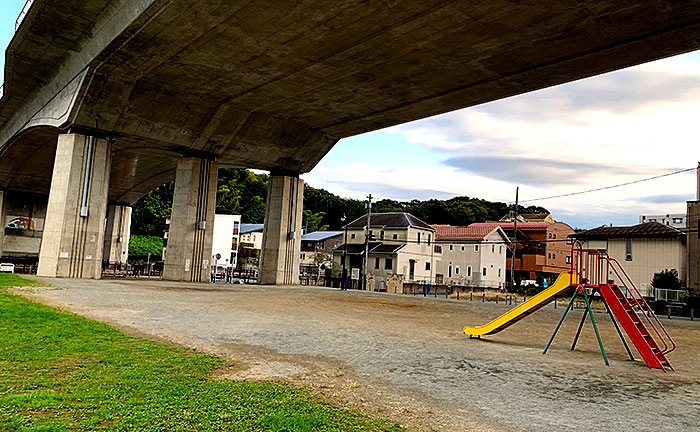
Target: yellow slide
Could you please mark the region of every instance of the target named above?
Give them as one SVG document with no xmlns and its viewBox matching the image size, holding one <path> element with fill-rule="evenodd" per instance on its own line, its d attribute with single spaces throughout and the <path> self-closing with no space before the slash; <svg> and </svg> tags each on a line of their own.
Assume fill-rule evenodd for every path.
<svg viewBox="0 0 700 432">
<path fill-rule="evenodd" d="M 562 272 L 553 285 L 494 320 L 485 325 L 473 327 L 464 327 L 463 333 L 474 336 L 493 334 L 498 332 L 504 329 L 535 312 L 552 301 L 556 297 L 570 291 L 573 287 L 579 283 L 579 275 L 575 273 L 572 279 L 570 272 Z"/>
</svg>

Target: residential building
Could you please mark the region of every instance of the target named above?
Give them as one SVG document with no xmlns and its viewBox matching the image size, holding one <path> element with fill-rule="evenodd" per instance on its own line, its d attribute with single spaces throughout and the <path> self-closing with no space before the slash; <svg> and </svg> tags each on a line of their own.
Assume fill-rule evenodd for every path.
<svg viewBox="0 0 700 432">
<path fill-rule="evenodd" d="M 583 248 L 603 250 L 607 251 L 609 256 L 617 260 L 633 282 L 644 295 L 651 295 L 650 286 L 654 274 L 666 269 L 677 269 L 681 283 L 686 282 L 687 272 L 687 262 L 686 233 L 680 230 L 658 222 L 648 222 L 633 226 L 619 227 L 609 227 L 605 226 L 574 234 L 570 236 L 581 241 Z M 608 278 L 611 283 L 625 284 L 611 271 Z"/>
<path fill-rule="evenodd" d="M 675 228 L 682 229 L 686 228 L 687 219 L 686 214 L 677 213 L 677 214 L 648 215 L 639 215 L 639 223 L 656 222 L 668 225 Z"/>
<path fill-rule="evenodd" d="M 517 217 L 518 222 L 547 222 L 551 223 L 555 222 L 551 214 L 547 213 L 524 213 L 522 214 L 518 214 Z M 503 222 L 513 222 L 513 218 L 510 214 L 506 214 L 498 221 Z"/>
<path fill-rule="evenodd" d="M 555 277 L 561 272 L 569 270 L 571 261 L 570 252 L 570 246 L 567 242 L 567 237 L 575 232 L 568 224 L 561 222 L 517 222 L 517 243 L 514 267 L 516 279 L 536 280 L 538 276 L 545 277 Z M 469 225 L 484 228 L 500 226 L 511 240 L 515 238 L 514 222 L 487 222 Z M 511 255 L 510 250 L 506 261 L 506 280 L 510 280 Z"/>
<path fill-rule="evenodd" d="M 241 246 L 253 249 L 262 250 L 262 245 L 264 224 L 256 224 L 242 223 L 240 227 L 240 235 L 239 240 Z"/>
<path fill-rule="evenodd" d="M 347 224 L 344 228 L 347 232 L 347 242 L 335 249 L 333 255 L 333 274 L 337 277 L 342 277 L 344 268 L 352 281 L 352 275 L 360 275 L 355 284 L 360 284 L 363 279 L 362 273 L 365 248 L 368 249 L 367 290 L 400 292 L 403 281 L 432 281 L 434 264 L 433 251 L 435 230 L 425 222 L 408 213 L 398 212 L 394 213 L 377 213 L 371 215 L 369 228 L 367 214 Z M 366 237 L 370 241 L 365 245 Z"/>
<path fill-rule="evenodd" d="M 477 287 L 504 288 L 505 286 L 507 248 L 509 244 L 509 240 L 506 234 L 500 226 L 496 225 L 473 224 L 468 226 L 432 225 L 435 230 L 435 245 L 434 249 L 435 271 L 435 283 L 442 284 Z"/>
<path fill-rule="evenodd" d="M 235 267 L 237 263 L 241 215 L 224 215 L 216 214 L 214 220 L 212 251 L 212 256 L 211 265 L 214 266 L 215 262 L 218 267 Z M 220 259 L 215 257 L 220 254 Z"/>
<path fill-rule="evenodd" d="M 687 287 L 696 291 L 700 291 L 700 201 L 687 201 L 687 230 L 686 234 L 687 250 L 687 267 L 688 271 L 687 282 Z"/>
<path fill-rule="evenodd" d="M 320 267 L 329 268 L 332 266 L 333 258 L 333 250 L 343 243 L 343 231 L 317 231 L 302 235 L 301 241 L 300 274 L 307 275 L 320 276 Z"/>
</svg>

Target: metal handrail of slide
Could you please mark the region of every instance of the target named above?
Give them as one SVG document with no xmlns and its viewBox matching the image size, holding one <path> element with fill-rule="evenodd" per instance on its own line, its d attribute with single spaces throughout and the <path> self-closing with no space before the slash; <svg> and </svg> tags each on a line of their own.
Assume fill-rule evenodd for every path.
<svg viewBox="0 0 700 432">
<path fill-rule="evenodd" d="M 639 291 L 636 286 L 620 264 L 616 259 L 610 257 L 605 254 L 604 259 L 606 259 L 613 264 L 611 267 L 620 280 L 624 280 L 623 279 L 617 269 L 621 271 L 627 281 L 637 295 L 638 296 L 632 295 L 634 301 L 653 328 L 656 333 L 659 337 L 664 345 L 664 349 L 661 353 L 666 354 L 676 349 L 675 343 L 665 328 Z M 660 334 L 656 326 L 652 321 L 649 315 L 653 316 L 658 325 L 666 336 L 665 338 Z M 665 340 L 667 338 L 671 345 L 670 349 Z M 646 309 L 643 307 L 639 300 L 642 302 Z"/>
</svg>

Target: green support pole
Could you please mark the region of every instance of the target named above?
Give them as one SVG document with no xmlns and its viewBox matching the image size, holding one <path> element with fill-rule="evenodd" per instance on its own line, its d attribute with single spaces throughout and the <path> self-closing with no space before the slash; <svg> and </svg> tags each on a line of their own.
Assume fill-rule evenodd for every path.
<svg viewBox="0 0 700 432">
<path fill-rule="evenodd" d="M 582 315 L 581 320 L 579 325 L 574 339 L 572 345 L 570 349 L 572 351 L 574 350 L 581 332 L 586 318 L 587 311 L 584 311 Z"/>
<path fill-rule="evenodd" d="M 565 318 L 572 305 L 577 294 L 576 290 L 574 293 L 571 298 L 571 299 L 566 308 L 556 327 L 547 344 L 542 354 L 546 354 L 555 337 Z"/>
<path fill-rule="evenodd" d="M 595 331 L 596 335 L 606 366 L 609 366 L 609 364 L 600 336 L 597 326 L 594 319 L 591 307 L 590 302 L 586 293 L 584 289 L 583 293 L 586 303 L 590 318 Z"/>
</svg>

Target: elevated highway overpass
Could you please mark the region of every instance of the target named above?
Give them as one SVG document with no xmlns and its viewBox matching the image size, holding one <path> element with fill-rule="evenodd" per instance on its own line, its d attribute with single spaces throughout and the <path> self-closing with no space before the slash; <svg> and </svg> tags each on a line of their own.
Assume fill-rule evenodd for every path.
<svg viewBox="0 0 700 432">
<path fill-rule="evenodd" d="M 173 279 L 204 280 L 208 272 L 204 263 L 210 238 L 217 166 L 266 169 L 272 172 L 263 263 L 264 282 L 294 282 L 298 257 L 302 183 L 297 175 L 310 171 L 341 138 L 694 50 L 700 47 L 700 1 L 532 1 L 346 0 L 323 2 L 298 1 L 166 0 L 33 0 L 6 51 L 4 94 L 0 100 L 0 187 L 6 191 L 23 191 L 49 195 L 39 272 L 46 275 L 98 277 L 97 262 L 101 256 L 100 228 L 108 203 L 127 207 L 153 188 L 176 177 L 176 191 L 165 277 Z"/>
</svg>

